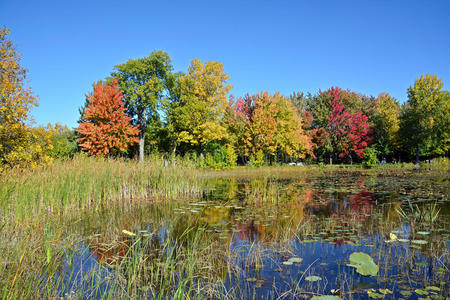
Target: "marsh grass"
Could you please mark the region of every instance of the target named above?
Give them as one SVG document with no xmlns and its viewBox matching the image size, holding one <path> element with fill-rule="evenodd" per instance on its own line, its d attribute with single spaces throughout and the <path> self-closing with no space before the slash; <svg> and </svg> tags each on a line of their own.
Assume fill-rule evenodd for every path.
<svg viewBox="0 0 450 300">
<path fill-rule="evenodd" d="M 111 207 L 124 202 L 150 202 L 183 199 L 197 196 L 200 188 L 198 172 L 186 162 L 173 162 L 166 167 L 162 159 L 154 158 L 142 164 L 131 160 L 84 157 L 79 155 L 72 160 L 58 162 L 51 166 L 32 170 L 8 170 L 1 173 L 0 180 L 0 208 L 2 213 L 0 217 L 0 298 L 28 298 L 42 294 L 42 286 L 53 296 L 56 282 L 49 280 L 61 268 L 62 258 L 73 245 L 76 240 L 66 229 L 68 220 L 75 220 L 88 211 L 95 212 L 107 207 Z M 47 279 L 43 279 L 42 274 L 46 274 Z"/>
<path fill-rule="evenodd" d="M 384 210 L 392 212 L 392 217 L 384 217 L 379 210 L 370 211 L 371 219 L 364 216 L 368 211 L 356 212 L 342 208 L 338 217 L 313 215 L 308 213 L 309 209 L 323 209 L 330 202 L 340 202 L 347 193 L 355 193 L 365 186 L 379 188 L 377 179 L 386 176 L 419 177 L 429 173 L 418 173 L 412 170 L 383 167 L 367 170 L 357 166 L 343 168 L 339 166 L 315 167 L 238 168 L 222 172 L 198 172 L 187 162 L 173 162 L 167 166 L 157 157 L 143 164 L 119 159 L 101 159 L 78 157 L 71 161 L 60 162 L 51 167 L 30 171 L 7 171 L 0 180 L 0 206 L 3 213 L 0 220 L 0 297 L 6 299 L 37 298 L 109 298 L 118 299 L 152 298 L 198 299 L 213 298 L 232 299 L 258 297 L 257 287 L 265 282 L 257 275 L 264 265 L 280 269 L 283 260 L 298 255 L 298 244 L 320 241 L 332 243 L 335 238 L 342 239 L 344 243 L 359 243 L 359 237 L 376 233 L 387 239 L 392 230 L 401 226 L 401 219 L 395 210 L 402 202 Z M 288 288 L 281 291 L 274 281 L 268 297 L 289 299 L 295 297 L 329 294 L 326 278 L 313 284 L 304 280 L 305 276 L 314 275 L 318 269 L 317 262 L 302 266 L 303 275 L 297 280 L 289 277 Z M 231 247 L 234 233 L 238 225 L 244 227 L 251 220 L 258 233 L 256 241 L 249 239 L 242 252 Z M 354 276 L 341 269 L 338 280 L 344 298 L 358 298 L 357 294 L 353 295 Z M 183 200 L 198 201 L 207 196 L 207 190 L 224 185 L 224 189 L 218 198 L 210 203 L 211 207 L 191 206 Z M 387 244 L 372 253 L 385 266 L 384 277 L 395 261 L 382 258 L 394 250 L 393 244 Z M 435 264 L 445 264 L 449 257 L 446 243 L 437 245 L 428 255 L 435 258 Z M 409 264 L 400 271 L 421 278 L 410 270 L 414 267 L 414 257 L 419 256 L 421 250 L 415 249 L 403 254 Z M 235 286 L 226 285 L 230 275 L 243 283 Z M 326 177 L 328 181 L 312 183 L 312 178 Z M 376 175 L 375 179 L 358 180 L 364 175 Z M 310 188 L 322 191 L 309 197 Z M 393 193 L 399 194 L 403 190 L 395 185 Z M 300 181 L 294 184 L 286 184 L 285 179 Z M 256 278 L 255 282 L 246 281 L 251 276 Z M 240 221 L 225 219 L 232 216 Z M 180 207 L 187 207 L 180 215 Z M 122 230 L 133 233 L 128 236 Z M 86 260 L 80 264 L 80 257 Z M 387 279 L 380 276 L 380 282 Z"/>
<path fill-rule="evenodd" d="M 39 214 L 63 214 L 71 210 L 90 209 L 96 209 L 103 205 L 110 205 L 111 201 L 127 199 L 142 200 L 160 200 L 191 196 L 197 193 L 199 189 L 198 180 L 198 172 L 193 168 L 179 164 L 171 164 L 165 168 L 163 160 L 157 159 L 140 164 L 134 161 L 119 159 L 107 159 L 77 156 L 74 160 L 60 162 L 48 167 L 29 171 L 13 170 L 3 172 L 0 181 L 0 205 L 4 217 L 13 214 L 16 219 L 28 219 L 28 215 Z"/>
</svg>

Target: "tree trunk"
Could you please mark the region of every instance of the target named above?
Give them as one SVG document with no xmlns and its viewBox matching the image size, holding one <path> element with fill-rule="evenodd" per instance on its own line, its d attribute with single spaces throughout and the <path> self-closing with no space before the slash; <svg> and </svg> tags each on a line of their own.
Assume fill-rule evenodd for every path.
<svg viewBox="0 0 450 300">
<path fill-rule="evenodd" d="M 139 159 L 140 163 L 143 163 L 144 161 L 144 152 L 145 136 L 145 132 L 140 132 L 139 137 Z"/>
<path fill-rule="evenodd" d="M 417 145 L 416 155 L 416 159 L 415 163 L 416 165 L 419 164 L 419 148 Z"/>
<path fill-rule="evenodd" d="M 330 154 L 329 158 L 329 162 L 331 166 L 332 164 L 332 154 Z"/>
<path fill-rule="evenodd" d="M 138 120 L 140 128 L 139 137 L 139 162 L 142 163 L 144 162 L 144 155 L 145 135 L 145 131 L 146 129 L 145 122 L 143 114 L 143 112 L 142 112 L 138 114 Z"/>
</svg>

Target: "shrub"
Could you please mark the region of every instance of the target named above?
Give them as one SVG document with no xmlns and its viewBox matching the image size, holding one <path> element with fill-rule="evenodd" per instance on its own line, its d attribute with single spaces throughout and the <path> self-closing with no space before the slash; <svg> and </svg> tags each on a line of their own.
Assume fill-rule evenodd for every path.
<svg viewBox="0 0 450 300">
<path fill-rule="evenodd" d="M 264 154 L 262 150 L 258 150 L 254 156 L 253 153 L 250 157 L 250 165 L 256 167 L 260 167 L 264 165 L 265 165 L 265 163 Z"/>
<path fill-rule="evenodd" d="M 72 129 L 71 131 L 67 126 L 63 126 L 59 124 L 56 124 L 53 126 L 50 125 L 46 127 L 48 131 L 52 132 L 51 140 L 53 145 L 53 149 L 49 154 L 55 159 L 63 159 L 72 158 L 77 151 L 77 145 L 75 133 Z"/>
<path fill-rule="evenodd" d="M 375 166 L 376 166 L 377 160 L 377 154 L 375 149 L 370 147 L 367 147 L 364 152 L 364 156 L 362 164 L 364 168 L 371 168 Z"/>
</svg>

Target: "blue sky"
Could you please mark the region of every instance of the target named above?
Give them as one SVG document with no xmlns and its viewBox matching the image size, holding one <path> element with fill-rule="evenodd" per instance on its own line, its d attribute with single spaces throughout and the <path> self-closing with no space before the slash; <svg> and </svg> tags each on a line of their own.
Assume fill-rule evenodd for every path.
<svg viewBox="0 0 450 300">
<path fill-rule="evenodd" d="M 34 1 L 0 0 L 0 25 L 11 29 L 11 37 L 22 54 L 22 65 L 29 70 L 29 85 L 39 97 L 39 107 L 32 112 L 37 124 L 60 123 L 74 127 L 78 118 L 78 108 L 83 104 L 85 96 L 92 88 L 92 83 L 109 75 L 114 66 L 130 59 L 147 56 L 154 50 L 161 49 L 169 53 L 176 71 L 185 71 L 193 58 L 223 62 L 233 88 L 231 93 L 236 96 L 267 90 L 288 95 L 294 91 L 314 92 L 336 86 L 373 96 L 386 91 L 403 103 L 406 99 L 406 90 L 421 73 L 437 74 L 444 82 L 447 90 L 450 79 L 450 0 L 419 1 L 341 0 L 319 1 L 77 1 Z"/>
</svg>

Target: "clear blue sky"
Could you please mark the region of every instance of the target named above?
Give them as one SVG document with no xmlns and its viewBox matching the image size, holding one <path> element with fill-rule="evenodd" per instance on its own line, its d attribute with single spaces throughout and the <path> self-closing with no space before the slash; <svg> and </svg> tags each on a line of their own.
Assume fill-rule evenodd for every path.
<svg viewBox="0 0 450 300">
<path fill-rule="evenodd" d="M 185 71 L 193 58 L 222 61 L 234 87 L 231 94 L 239 96 L 264 90 L 271 92 L 279 91 L 287 95 L 294 91 L 314 92 L 336 86 L 375 96 L 382 92 L 388 92 L 402 102 L 406 100 L 406 90 L 421 73 L 437 74 L 444 82 L 446 90 L 450 81 L 450 0 L 419 1 L 381 0 L 232 1 L 43 1 L 0 0 L 0 26 L 6 26 L 12 31 L 10 36 L 23 56 L 22 65 L 29 70 L 30 86 L 39 97 L 39 107 L 32 111 L 37 124 L 60 123 L 75 127 L 79 108 L 83 104 L 85 96 L 92 88 L 92 83 L 109 75 L 115 65 L 131 59 L 149 55 L 153 50 L 162 49 L 170 54 L 176 71 Z"/>
</svg>

